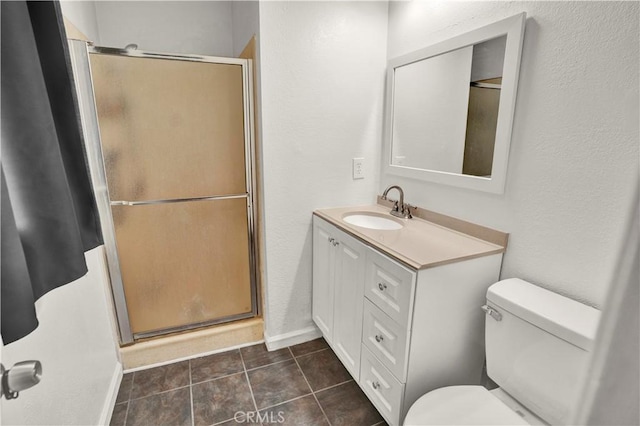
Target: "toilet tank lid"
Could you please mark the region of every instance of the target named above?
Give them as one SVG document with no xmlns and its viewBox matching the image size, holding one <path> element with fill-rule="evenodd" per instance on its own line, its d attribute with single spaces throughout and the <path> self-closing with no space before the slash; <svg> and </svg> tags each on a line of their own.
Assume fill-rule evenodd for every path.
<svg viewBox="0 0 640 426">
<path fill-rule="evenodd" d="M 600 316 L 599 310 L 517 278 L 512 278 L 500 281 L 490 286 L 487 292 L 487 299 L 492 306 L 503 309 L 520 318 L 576 346 L 588 351 L 592 350 Z"/>
</svg>

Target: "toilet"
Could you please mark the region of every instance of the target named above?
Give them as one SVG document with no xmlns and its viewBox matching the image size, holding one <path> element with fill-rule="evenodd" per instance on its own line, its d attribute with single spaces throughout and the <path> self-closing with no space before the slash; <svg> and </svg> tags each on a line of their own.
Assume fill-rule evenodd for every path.
<svg viewBox="0 0 640 426">
<path fill-rule="evenodd" d="M 601 311 L 519 279 L 514 278 L 501 281 L 492 285 L 487 292 L 485 336 L 487 369 L 488 376 L 500 387 L 490 391 L 482 386 L 452 386 L 435 389 L 416 400 L 408 411 L 403 425 L 504 425 L 567 424 L 574 403 L 578 395 L 593 346 Z"/>
</svg>

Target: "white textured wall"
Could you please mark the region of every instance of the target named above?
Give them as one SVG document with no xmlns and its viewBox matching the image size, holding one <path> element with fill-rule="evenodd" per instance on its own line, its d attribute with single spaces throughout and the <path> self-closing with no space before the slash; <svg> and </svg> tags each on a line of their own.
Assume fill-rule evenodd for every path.
<svg viewBox="0 0 640 426">
<path fill-rule="evenodd" d="M 109 404 L 115 388 L 111 388 L 113 377 L 120 371 L 116 353 L 116 347 L 110 320 L 106 292 L 106 272 L 103 255 L 103 248 L 99 247 L 85 254 L 89 271 L 87 275 L 71 283 L 53 290 L 42 297 L 36 304 L 37 313 L 40 324 L 38 328 L 27 336 L 2 348 L 2 362 L 7 367 L 24 360 L 41 360 L 43 368 L 42 380 L 38 385 L 21 393 L 18 399 L 9 401 L 2 399 L 2 425 L 95 425 L 104 420 L 104 407 L 111 408 Z"/>
<path fill-rule="evenodd" d="M 623 226 L 638 177 L 639 149 L 639 42 L 639 4 L 635 2 L 426 2 L 391 2 L 389 13 L 388 53 L 391 58 L 523 11 L 528 13 L 506 189 L 504 195 L 494 195 L 385 175 L 381 179 L 380 192 L 387 184 L 401 184 L 410 203 L 511 233 L 501 278 L 520 277 L 600 308 L 604 302 L 618 247 L 625 231 Z"/>
<path fill-rule="evenodd" d="M 380 2 L 260 2 L 260 9 L 263 155 L 267 282 L 266 289 L 267 334 L 272 337 L 311 326 L 311 227 L 313 210 L 322 207 L 373 203 L 376 191 L 382 126 L 383 90 L 386 60 L 387 3 Z M 353 157 L 365 157 L 366 179 L 351 180 L 351 161 Z"/>
<path fill-rule="evenodd" d="M 97 1 L 96 10 L 101 45 L 112 47 L 123 47 L 131 43 L 138 44 L 138 49 L 171 53 L 196 54 L 233 57 L 231 2 L 225 1 Z"/>
<path fill-rule="evenodd" d="M 253 35 L 259 35 L 259 5 L 258 1 L 234 1 L 231 6 L 232 24 L 232 34 L 233 56 L 237 58 Z"/>
<path fill-rule="evenodd" d="M 59 2 L 64 16 L 75 25 L 77 29 L 81 31 L 90 40 L 98 44 L 100 43 L 96 13 L 95 1 L 75 1 L 63 0 Z"/>
</svg>

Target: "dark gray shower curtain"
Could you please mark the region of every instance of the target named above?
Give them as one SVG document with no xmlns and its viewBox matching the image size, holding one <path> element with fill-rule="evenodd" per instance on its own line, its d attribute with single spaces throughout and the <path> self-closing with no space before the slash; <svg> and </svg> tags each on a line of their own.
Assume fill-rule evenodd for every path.
<svg viewBox="0 0 640 426">
<path fill-rule="evenodd" d="M 73 86 L 69 54 L 59 2 L 1 2 L 1 118 L 2 154 L 1 221 L 1 331 L 4 344 L 11 343 L 33 331 L 38 324 L 33 303 L 49 291 L 83 276 L 87 271 L 84 252 L 102 244 L 98 215 L 86 164 L 75 91 Z"/>
</svg>

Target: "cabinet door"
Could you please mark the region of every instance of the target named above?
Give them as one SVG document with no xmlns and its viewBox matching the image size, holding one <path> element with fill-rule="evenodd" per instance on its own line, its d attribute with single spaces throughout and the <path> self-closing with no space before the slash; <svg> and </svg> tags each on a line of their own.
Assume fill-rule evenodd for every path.
<svg viewBox="0 0 640 426">
<path fill-rule="evenodd" d="M 332 243 L 334 239 L 335 228 L 315 216 L 313 218 L 313 282 L 312 305 L 312 316 L 314 321 L 321 331 L 324 337 L 328 342 L 332 343 L 334 308 L 334 275 L 335 249 Z"/>
<path fill-rule="evenodd" d="M 336 258 L 335 267 L 335 301 L 333 346 L 337 355 L 355 379 L 358 380 L 360 369 L 360 361 L 362 326 L 364 282 L 365 260 L 366 249 L 364 245 L 353 238 L 337 230 Z"/>
</svg>

